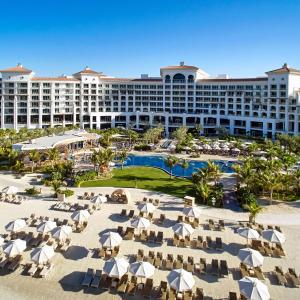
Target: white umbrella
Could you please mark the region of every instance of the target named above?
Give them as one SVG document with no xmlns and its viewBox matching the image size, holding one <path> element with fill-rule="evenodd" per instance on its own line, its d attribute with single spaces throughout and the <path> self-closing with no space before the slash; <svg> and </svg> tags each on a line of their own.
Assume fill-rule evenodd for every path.
<svg viewBox="0 0 300 300">
<path fill-rule="evenodd" d="M 242 295 L 244 295 L 247 299 L 252 300 L 268 300 L 270 299 L 270 295 L 267 286 L 257 279 L 249 277 L 245 277 L 240 280 L 239 281 L 239 288 Z"/>
<path fill-rule="evenodd" d="M 213 148 L 210 146 L 211 145 L 205 144 L 201 147 L 204 147 L 202 148 L 206 150 L 210 150 Z"/>
<path fill-rule="evenodd" d="M 213 149 L 216 150 L 220 150 L 222 149 L 218 146 L 220 145 L 213 145 Z"/>
<path fill-rule="evenodd" d="M 245 248 L 239 250 L 238 256 L 242 262 L 251 267 L 253 267 L 262 266 L 264 259 L 264 257 L 257 251 L 253 249 L 249 248 Z"/>
<path fill-rule="evenodd" d="M 192 147 L 196 150 L 202 150 L 203 148 L 203 147 L 199 145 L 195 145 Z"/>
<path fill-rule="evenodd" d="M 4 245 L 3 246 L 3 251 L 7 256 L 12 257 L 13 257 L 23 252 L 26 248 L 26 242 L 25 240 L 18 239 L 10 241 Z"/>
<path fill-rule="evenodd" d="M 23 219 L 19 219 L 12 221 L 5 226 L 6 231 L 10 231 L 15 232 L 22 229 L 27 225 L 25 220 Z"/>
<path fill-rule="evenodd" d="M 235 152 L 240 152 L 240 149 L 236 148 L 234 148 L 230 151 Z"/>
<path fill-rule="evenodd" d="M 47 233 L 54 229 L 56 226 L 57 228 L 57 226 L 56 222 L 52 221 L 48 221 L 44 222 L 37 226 L 37 231 L 43 233 Z"/>
<path fill-rule="evenodd" d="M 191 235 L 194 231 L 193 227 L 189 224 L 185 223 L 181 222 L 183 223 L 176 223 L 172 228 L 174 232 L 175 233 L 183 237 Z"/>
<path fill-rule="evenodd" d="M 4 240 L 5 241 L 3 237 L 0 237 L 0 247 L 4 244 Z"/>
<path fill-rule="evenodd" d="M 103 203 L 107 202 L 107 198 L 105 196 L 101 195 L 98 195 L 94 196 L 91 200 L 91 202 L 97 205 L 99 205 Z"/>
<path fill-rule="evenodd" d="M 31 260 L 37 264 L 44 264 L 50 261 L 50 260 L 54 255 L 54 251 L 53 246 L 45 245 L 43 247 L 34 249 L 31 253 Z"/>
<path fill-rule="evenodd" d="M 262 233 L 263 238 L 273 243 L 283 244 L 286 240 L 286 237 L 280 232 L 274 229 L 267 229 L 269 230 L 264 230 Z"/>
<path fill-rule="evenodd" d="M 102 247 L 111 248 L 118 246 L 119 246 L 122 241 L 122 237 L 116 232 L 111 232 L 111 231 L 103 234 L 100 238 L 100 242 L 102 246 Z"/>
<path fill-rule="evenodd" d="M 13 195 L 17 193 L 18 192 L 18 188 L 14 186 L 8 186 L 4 188 L 3 187 L 2 192 L 9 195 Z"/>
<path fill-rule="evenodd" d="M 131 226 L 135 228 L 141 229 L 145 229 L 149 227 L 150 225 L 150 221 L 148 219 L 141 217 L 140 218 L 136 218 L 131 221 Z"/>
<path fill-rule="evenodd" d="M 198 218 L 201 214 L 201 212 L 200 208 L 196 207 L 197 206 L 194 206 L 190 207 L 185 207 L 183 210 L 183 214 L 189 217 L 191 217 Z"/>
<path fill-rule="evenodd" d="M 155 267 L 151 264 L 148 262 L 142 261 L 131 263 L 129 271 L 134 275 L 137 277 L 144 278 L 148 278 L 154 275 Z"/>
<path fill-rule="evenodd" d="M 72 232 L 72 228 L 71 227 L 66 225 L 63 225 L 55 228 L 51 231 L 52 237 L 53 237 L 61 241 L 67 240 L 66 239 L 70 234 Z"/>
<path fill-rule="evenodd" d="M 247 227 L 240 227 L 242 228 L 238 228 L 237 231 L 239 235 L 247 239 L 247 245 L 248 243 L 248 239 L 258 239 L 260 236 L 258 232 L 254 229 Z"/>
<path fill-rule="evenodd" d="M 77 222 L 81 223 L 85 221 L 90 217 L 90 213 L 86 210 L 77 210 L 79 211 L 75 211 L 71 216 L 72 220 Z"/>
<path fill-rule="evenodd" d="M 105 262 L 103 269 L 104 270 L 102 271 L 110 277 L 115 277 L 120 278 L 128 271 L 129 263 L 123 258 L 113 258 Z"/>
<path fill-rule="evenodd" d="M 189 290 L 191 290 L 195 284 L 195 281 L 193 276 L 192 273 L 188 272 L 183 269 L 174 269 L 176 270 L 172 270 L 167 277 L 170 287 L 171 287 L 177 291 L 179 292 L 183 292 Z"/>
<path fill-rule="evenodd" d="M 138 205 L 138 209 L 142 212 L 149 213 L 153 213 L 156 208 L 152 203 L 141 203 Z"/>
<path fill-rule="evenodd" d="M 221 150 L 225 151 L 229 151 L 231 149 L 227 146 L 226 146 Z"/>
</svg>

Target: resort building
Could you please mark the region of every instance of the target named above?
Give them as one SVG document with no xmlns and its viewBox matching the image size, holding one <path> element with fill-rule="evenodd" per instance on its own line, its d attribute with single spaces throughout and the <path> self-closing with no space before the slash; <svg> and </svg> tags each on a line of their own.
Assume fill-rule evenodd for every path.
<svg viewBox="0 0 300 300">
<path fill-rule="evenodd" d="M 150 77 L 144 74 L 139 78 L 118 78 L 110 77 L 87 68 L 71 76 L 51 77 L 36 77 L 33 71 L 25 68 L 19 64 L 15 67 L 1 70 L 0 88 L 1 108 L 0 120 L 1 128 L 19 129 L 23 127 L 32 128 L 41 128 L 59 126 L 78 125 L 82 128 L 96 128 L 103 129 L 113 127 L 123 127 L 139 130 L 160 125 L 164 127 L 167 136 L 178 127 L 183 125 L 191 128 L 198 124 L 202 124 L 204 134 L 215 134 L 219 128 L 225 128 L 232 134 L 273 137 L 277 134 L 286 133 L 293 135 L 298 135 L 300 128 L 299 124 L 300 92 L 300 70 L 292 69 L 285 63 L 281 68 L 266 72 L 266 77 L 244 78 L 229 78 L 225 75 L 212 77 L 198 67 L 181 64 L 177 66 L 161 67 L 160 72 L 160 77 Z"/>
</svg>

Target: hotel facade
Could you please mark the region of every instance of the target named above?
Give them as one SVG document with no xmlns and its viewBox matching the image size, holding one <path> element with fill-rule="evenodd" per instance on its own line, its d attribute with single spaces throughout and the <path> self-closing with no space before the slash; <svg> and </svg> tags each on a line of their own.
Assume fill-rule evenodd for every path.
<svg viewBox="0 0 300 300">
<path fill-rule="evenodd" d="M 151 77 L 142 74 L 140 78 L 118 78 L 110 77 L 87 68 L 71 76 L 51 77 L 36 77 L 33 71 L 25 68 L 19 64 L 15 67 L 1 70 L 0 87 L 1 109 L 0 120 L 1 128 L 18 130 L 25 127 L 29 129 L 74 125 L 78 125 L 82 128 L 93 128 L 102 129 L 114 127 L 121 127 L 139 130 L 160 125 L 164 127 L 167 136 L 179 126 L 186 126 L 192 128 L 197 124 L 201 124 L 205 134 L 212 134 L 217 133 L 219 128 L 226 128 L 230 134 L 259 136 L 273 138 L 276 134 L 285 133 L 298 136 L 300 129 L 299 119 L 300 107 L 300 71 L 289 67 L 285 64 L 280 68 L 267 72 L 265 77 L 249 78 L 229 78 L 225 76 L 210 77 L 207 73 L 195 66 L 188 66 L 183 63 L 179 65 L 160 68 L 160 77 Z"/>
</svg>

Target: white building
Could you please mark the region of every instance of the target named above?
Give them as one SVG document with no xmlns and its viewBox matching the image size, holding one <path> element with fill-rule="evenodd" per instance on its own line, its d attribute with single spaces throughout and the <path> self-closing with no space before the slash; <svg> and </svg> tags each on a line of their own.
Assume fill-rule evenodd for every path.
<svg viewBox="0 0 300 300">
<path fill-rule="evenodd" d="M 208 134 L 213 134 L 221 127 L 227 128 L 231 134 L 247 134 L 272 137 L 277 133 L 286 133 L 294 135 L 299 134 L 300 80 L 300 71 L 289 67 L 285 64 L 280 68 L 266 73 L 266 77 L 230 79 L 225 76 L 211 77 L 205 72 L 197 67 L 184 65 L 182 62 L 179 66 L 168 66 L 160 69 L 160 77 L 149 77 L 145 75 L 134 79 L 109 77 L 100 72 L 96 72 L 88 68 L 71 76 L 51 77 L 36 77 L 32 71 L 25 68 L 20 64 L 12 68 L 1 70 L 2 78 L 0 82 L 1 112 L 0 119 L 2 128 L 13 128 L 17 130 L 23 127 L 32 128 L 40 128 L 58 126 L 78 125 L 82 128 L 97 128 L 124 127 L 138 129 L 162 125 L 167 135 L 177 127 L 183 125 L 191 128 L 200 123 L 203 127 L 203 131 Z"/>
</svg>

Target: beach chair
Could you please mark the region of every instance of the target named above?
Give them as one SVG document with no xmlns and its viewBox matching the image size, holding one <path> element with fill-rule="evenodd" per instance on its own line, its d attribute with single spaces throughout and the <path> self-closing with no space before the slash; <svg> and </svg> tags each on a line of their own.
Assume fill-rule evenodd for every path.
<svg viewBox="0 0 300 300">
<path fill-rule="evenodd" d="M 83 280 L 81 284 L 82 286 L 89 287 L 93 279 L 94 275 L 94 270 L 90 268 L 88 268 Z"/>
<path fill-rule="evenodd" d="M 247 276 L 249 277 L 250 275 L 248 269 L 246 265 L 242 263 L 240 263 L 240 269 L 241 277 L 245 277 Z"/>
<path fill-rule="evenodd" d="M 220 237 L 216 237 L 215 249 L 221 251 L 223 247 L 222 244 L 222 239 Z"/>
<path fill-rule="evenodd" d="M 167 298 L 167 288 L 168 286 L 166 281 L 161 281 L 159 289 L 159 292 L 158 299 L 162 300 L 166 300 Z"/>
<path fill-rule="evenodd" d="M 125 240 L 132 240 L 134 236 L 134 228 L 130 227 L 127 227 L 126 230 L 125 234 L 123 238 Z"/>
<path fill-rule="evenodd" d="M 146 298 L 150 298 L 151 296 L 152 291 L 153 287 L 153 279 L 151 278 L 147 278 L 146 282 L 142 291 L 142 295 Z"/>
<path fill-rule="evenodd" d="M 170 289 L 168 292 L 168 297 L 167 295 L 168 300 L 176 300 L 176 290 L 175 290 L 171 288 Z"/>
<path fill-rule="evenodd" d="M 157 268 L 161 268 L 162 264 L 162 254 L 161 252 L 157 252 L 157 254 L 154 260 L 154 266 Z"/>
<path fill-rule="evenodd" d="M 276 266 L 275 265 L 275 269 L 273 274 L 274 274 L 278 282 L 278 284 L 283 285 L 287 285 L 287 281 L 281 268 L 282 267 Z"/>
<path fill-rule="evenodd" d="M 117 230 L 117 234 L 118 232 L 121 237 L 124 235 L 124 230 L 123 226 L 118 226 Z"/>
<path fill-rule="evenodd" d="M 194 218 L 194 219 L 192 223 L 193 228 L 198 228 L 200 224 L 200 222 L 199 218 Z"/>
<path fill-rule="evenodd" d="M 276 244 L 274 249 L 273 247 L 273 254 L 276 256 L 281 257 L 285 256 L 284 250 L 283 249 L 281 245 L 277 244 Z"/>
<path fill-rule="evenodd" d="M 208 249 L 212 249 L 213 248 L 213 244 L 212 239 L 210 236 L 206 236 L 207 247 Z"/>
<path fill-rule="evenodd" d="M 165 214 L 160 214 L 160 217 L 157 222 L 159 222 L 157 223 L 163 225 L 166 218 Z"/>
<path fill-rule="evenodd" d="M 200 273 L 205 274 L 207 273 L 207 269 L 206 258 L 200 258 Z"/>
<path fill-rule="evenodd" d="M 127 210 L 126 209 L 122 209 L 121 214 L 120 212 L 120 217 L 126 217 L 127 215 Z"/>
<path fill-rule="evenodd" d="M 126 289 L 126 293 L 129 295 L 135 295 L 137 287 L 137 278 L 134 276 L 132 276 L 130 281 L 127 285 Z"/>
<path fill-rule="evenodd" d="M 225 225 L 224 220 L 220 219 L 219 221 L 219 225 L 221 230 L 225 230 Z"/>
<path fill-rule="evenodd" d="M 261 281 L 265 280 L 265 277 L 260 267 L 256 267 L 254 268 L 253 268 L 255 276 L 260 280 L 263 280 Z"/>
<path fill-rule="evenodd" d="M 128 215 L 128 219 L 129 217 L 130 219 L 134 217 L 134 210 L 130 210 Z"/>
<path fill-rule="evenodd" d="M 179 242 L 180 240 L 177 234 L 174 234 L 172 241 L 173 246 L 177 246 L 175 247 L 179 246 Z"/>
<path fill-rule="evenodd" d="M 288 278 L 289 278 L 291 282 L 293 287 L 299 287 L 300 285 L 300 280 L 295 271 L 296 270 L 292 268 L 288 268 L 288 273 L 286 274 Z"/>
<path fill-rule="evenodd" d="M 194 269 L 194 258 L 190 256 L 189 255 L 186 265 L 186 269 L 187 271 L 192 273 Z"/>
<path fill-rule="evenodd" d="M 211 219 L 209 219 L 208 228 L 210 230 L 214 230 L 214 221 Z"/>
<path fill-rule="evenodd" d="M 236 292 L 229 292 L 229 298 L 227 299 L 232 300 L 238 300 L 238 297 Z"/>
<path fill-rule="evenodd" d="M 166 266 L 164 267 L 168 270 L 172 270 L 173 268 L 174 259 L 172 254 L 168 254 L 167 257 L 166 262 Z"/>
<path fill-rule="evenodd" d="M 160 200 L 159 199 L 155 199 L 154 201 L 154 205 L 157 206 L 159 206 L 160 202 Z"/>
<path fill-rule="evenodd" d="M 204 298 L 204 296 L 203 289 L 198 287 L 197 286 L 196 290 L 193 300 L 203 300 Z"/>
<path fill-rule="evenodd" d="M 183 300 L 192 300 L 193 295 L 192 291 L 185 291 L 183 294 Z"/>
<path fill-rule="evenodd" d="M 178 224 L 179 223 L 183 222 L 183 216 L 179 215 L 177 219 Z"/>
<path fill-rule="evenodd" d="M 221 276 L 227 277 L 229 274 L 227 262 L 226 260 L 220 260 L 220 272 Z"/>
<path fill-rule="evenodd" d="M 149 237 L 148 238 L 148 242 L 153 243 L 155 243 L 156 239 L 155 231 L 150 231 Z"/>
<path fill-rule="evenodd" d="M 128 274 L 124 274 L 126 275 L 123 275 L 118 284 L 116 290 L 117 288 L 117 292 L 120 293 L 124 294 L 126 292 L 126 288 L 128 283 Z"/>
<path fill-rule="evenodd" d="M 266 255 L 271 256 L 273 253 L 269 243 L 268 242 L 264 242 L 263 245 L 264 250 L 266 254 Z"/>
<path fill-rule="evenodd" d="M 141 234 L 140 235 L 140 241 L 145 242 L 147 241 L 148 237 L 148 235 L 147 230 L 142 230 Z"/>
<path fill-rule="evenodd" d="M 22 260 L 23 260 L 23 256 L 21 255 L 16 255 L 18 256 L 14 257 L 10 264 L 9 263 L 8 270 L 13 271 L 14 271 L 19 267 Z"/>
<path fill-rule="evenodd" d="M 161 231 L 160 230 L 157 234 L 155 241 L 155 243 L 159 244 L 163 244 L 163 232 Z"/>
<path fill-rule="evenodd" d="M 136 260 L 139 261 L 143 261 L 144 255 L 144 250 L 140 249 L 139 248 L 138 253 L 136 257 Z"/>
<path fill-rule="evenodd" d="M 217 276 L 219 276 L 219 263 L 217 259 L 212 259 L 211 268 L 211 274 Z"/>
</svg>

